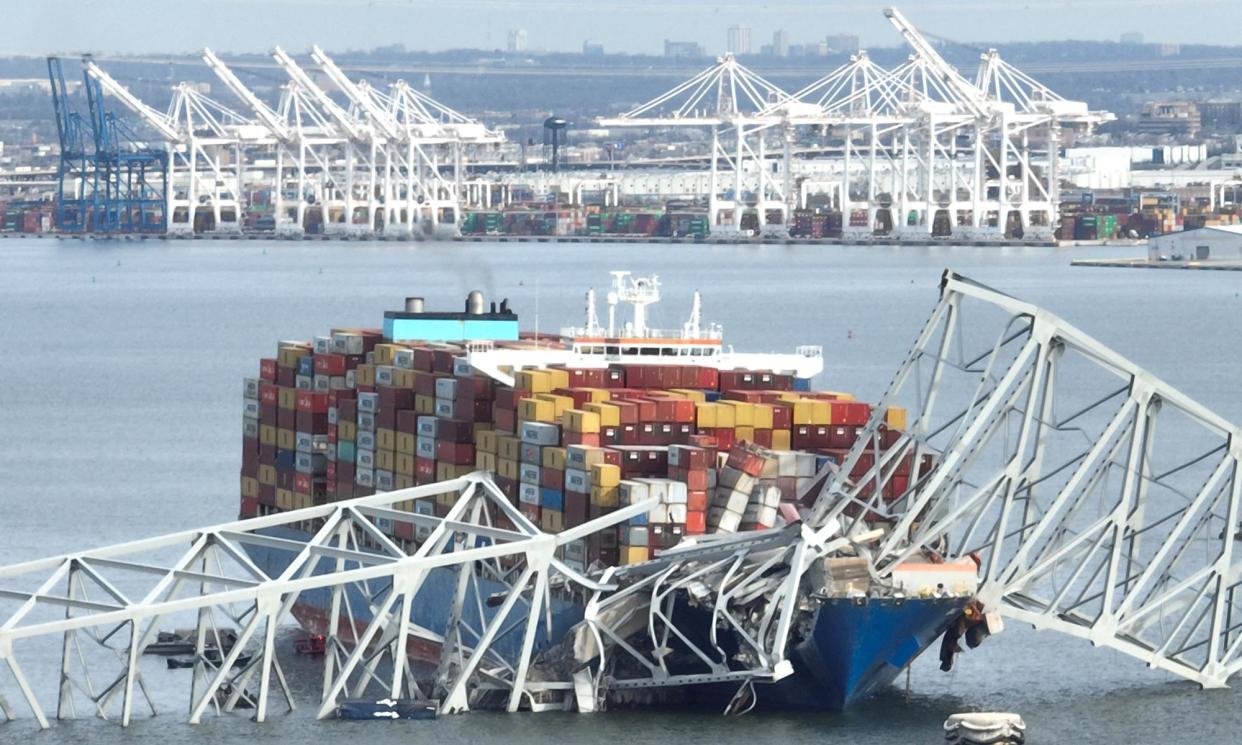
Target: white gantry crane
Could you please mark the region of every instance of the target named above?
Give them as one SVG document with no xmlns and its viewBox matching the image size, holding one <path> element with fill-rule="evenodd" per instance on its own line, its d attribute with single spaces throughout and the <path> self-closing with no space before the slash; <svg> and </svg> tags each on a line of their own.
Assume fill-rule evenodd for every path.
<svg viewBox="0 0 1242 745">
<path fill-rule="evenodd" d="M 264 128 L 206 97 L 189 84 L 183 82 L 174 88 L 168 112 L 163 113 L 144 103 L 91 59 L 85 58 L 83 62 L 86 73 L 100 84 L 105 93 L 113 96 L 134 113 L 163 141 L 169 155 L 166 175 L 166 213 L 169 234 L 183 236 L 199 233 L 237 234 L 241 232 L 242 195 L 245 188 L 243 173 L 244 153 L 247 149 L 271 145 L 270 137 Z"/>
<path fill-rule="evenodd" d="M 732 54 L 726 54 L 699 74 L 659 96 L 619 116 L 599 119 L 601 127 L 641 127 L 651 129 L 686 127 L 710 130 L 709 175 L 706 198 L 710 231 L 716 234 L 787 234 L 792 184 L 788 170 L 791 141 L 781 116 L 769 111 L 772 104 L 781 102 L 798 107 L 785 92 L 738 62 Z M 767 144 L 775 132 L 781 147 L 773 156 L 784 154 L 778 161 L 767 152 Z M 776 176 L 768 166 L 770 159 L 784 165 Z M 746 213 L 754 215 L 749 228 Z"/>
</svg>

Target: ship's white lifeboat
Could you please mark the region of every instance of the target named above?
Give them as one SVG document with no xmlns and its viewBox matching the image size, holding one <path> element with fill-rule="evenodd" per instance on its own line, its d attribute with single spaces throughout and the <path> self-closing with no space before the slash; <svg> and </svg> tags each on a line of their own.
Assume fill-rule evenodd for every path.
<svg viewBox="0 0 1242 745">
<path fill-rule="evenodd" d="M 974 712 L 954 714 L 944 722 L 945 742 L 954 745 L 1020 745 L 1025 742 L 1025 724 L 1020 715 L 1012 713 Z"/>
</svg>

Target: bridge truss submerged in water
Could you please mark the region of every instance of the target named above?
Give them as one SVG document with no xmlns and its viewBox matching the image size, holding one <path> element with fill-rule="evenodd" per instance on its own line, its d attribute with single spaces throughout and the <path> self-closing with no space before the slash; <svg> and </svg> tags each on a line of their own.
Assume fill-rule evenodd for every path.
<svg viewBox="0 0 1242 745">
<path fill-rule="evenodd" d="M 1242 444 L 1239 429 L 1047 311 L 948 273 L 939 302 L 877 410 L 904 403 L 912 414 L 907 434 L 882 454 L 857 444 L 839 470 L 828 470 L 803 522 L 763 532 L 711 536 L 667 550 L 649 562 L 582 574 L 557 559 L 557 548 L 650 509 L 650 503 L 634 505 L 558 535 L 543 534 L 512 507 L 486 474 L 1 568 L 0 598 L 13 606 L 0 628 L 0 651 L 15 689 L 44 727 L 49 721 L 18 654 L 36 639 L 60 640 L 57 717 L 89 711 L 127 724 L 140 701 L 151 705 L 139 661 L 161 625 L 180 615 L 194 618 L 195 663 L 190 688 L 190 721 L 244 707 L 262 721 L 277 690 L 294 707 L 274 633 L 301 593 L 328 592 L 332 597 L 319 717 L 331 716 L 343 697 L 438 697 L 443 713 L 477 708 L 598 710 L 617 691 L 706 684 L 749 685 L 786 678 L 801 619 L 814 611 L 824 557 L 848 555 L 866 559 L 876 593 L 892 592 L 891 575 L 902 559 L 926 549 L 978 557 L 982 583 L 977 596 L 987 610 L 1113 648 L 1205 687 L 1222 687 L 1242 666 L 1242 611 L 1237 593 L 1242 565 L 1234 556 L 1242 488 Z M 416 675 L 405 653 L 410 638 L 425 634 L 409 622 L 427 577 L 447 568 L 457 587 L 435 672 Z M 295 552 L 296 558 L 280 577 L 269 577 L 246 557 L 250 543 Z M 584 606 L 583 620 L 559 640 L 552 633 L 552 605 L 571 594 Z M 914 463 L 909 489 L 887 504 L 878 497 L 904 457 Z M 457 499 L 446 518 L 415 514 L 411 501 L 439 496 Z M 398 544 L 385 528 L 390 520 L 412 521 L 425 532 L 417 545 Z M 269 534 L 282 525 L 312 526 L 313 539 L 298 542 Z M 691 650 L 692 667 L 671 670 L 666 660 L 671 644 Z M 231 629 L 239 639 L 220 659 L 205 653 Z M 873 463 L 856 481 L 845 478 L 867 456 Z M 692 601 L 703 613 L 679 614 L 679 601 Z M 18 715 L 10 699 L 0 698 L 4 718 Z M 935 466 L 921 472 L 922 453 L 935 453 Z M 866 427 L 875 435 L 883 423 L 879 412 Z"/>
<path fill-rule="evenodd" d="M 933 236 L 975 240 L 1052 240 L 1058 217 L 1058 161 L 1063 129 L 1089 129 L 1112 116 L 1065 99 L 1005 62 L 994 49 L 983 55 L 973 81 L 963 77 L 899 11 L 884 12 L 912 49 L 909 61 L 891 70 L 879 67 L 863 52 L 799 92 L 785 92 L 727 55 L 683 84 L 624 114 L 599 119 L 604 126 L 658 131 L 671 128 L 706 130 L 704 170 L 685 170 L 674 197 L 690 196 L 707 209 L 710 232 L 788 237 L 792 212 L 814 198 L 842 216 L 841 237 L 851 239 L 925 240 Z M 275 106 L 261 100 L 209 49 L 201 57 L 241 105 L 240 109 L 212 100 L 188 82 L 175 86 L 168 112 L 158 111 L 136 97 L 94 61 L 84 59 L 87 89 L 105 92 L 141 121 L 151 138 L 140 150 L 164 162 L 162 180 L 148 174 L 143 189 L 165 201 L 161 220 L 139 219 L 137 225 L 174 235 L 240 235 L 247 191 L 271 191 L 273 224 L 265 229 L 281 237 L 300 237 L 311 227 L 332 236 L 397 238 L 455 233 L 463 209 L 490 209 L 507 203 L 515 182 L 509 176 L 468 177 L 466 167 L 504 137 L 400 81 L 382 88 L 352 78 L 316 46 L 308 69 L 279 47 L 272 57 L 288 79 Z M 135 223 L 130 216 L 101 223 L 101 215 L 117 212 L 118 198 L 102 194 L 72 143 L 73 127 L 63 126 L 58 225 L 63 230 L 117 231 Z M 631 179 L 623 170 L 620 174 L 523 174 L 515 178 L 546 193 L 565 192 L 572 203 L 585 191 L 602 192 L 613 205 L 629 191 L 646 196 L 653 188 L 644 175 Z M 833 158 L 797 158 L 794 147 L 800 138 L 830 144 Z M 71 122 L 62 82 L 52 76 L 58 121 Z M 321 86 L 311 68 L 331 82 Z M 83 214 L 92 205 L 93 223 Z"/>
</svg>

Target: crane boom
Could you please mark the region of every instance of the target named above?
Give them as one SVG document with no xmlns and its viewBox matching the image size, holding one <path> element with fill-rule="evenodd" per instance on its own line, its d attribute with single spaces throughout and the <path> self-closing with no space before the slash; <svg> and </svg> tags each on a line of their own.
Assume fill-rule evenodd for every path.
<svg viewBox="0 0 1242 745">
<path fill-rule="evenodd" d="M 202 58 L 224 84 L 240 99 L 249 107 L 269 131 L 283 141 L 288 141 L 291 136 L 288 126 L 279 116 L 238 79 L 234 73 L 209 49 L 205 48 L 202 54 Z"/>
<path fill-rule="evenodd" d="M 963 104 L 967 106 L 977 115 L 987 115 L 986 103 L 980 91 L 962 76 L 936 51 L 934 47 L 896 7 L 890 7 L 883 10 L 884 14 L 912 48 L 916 54 L 929 64 L 940 76 L 943 83 L 951 88 Z"/>
<path fill-rule="evenodd" d="M 83 63 L 88 75 L 99 83 L 108 92 L 120 99 L 125 106 L 140 116 L 153 128 L 171 142 L 182 142 L 184 138 L 174 126 L 167 116 L 143 102 L 96 64 L 93 60 L 85 59 Z"/>
<path fill-rule="evenodd" d="M 272 55 L 294 82 L 313 96 L 321 109 L 336 121 L 349 138 L 355 141 L 365 141 L 373 139 L 373 135 L 359 127 L 359 123 L 329 97 L 293 59 L 280 47 L 276 47 L 273 51 Z"/>
<path fill-rule="evenodd" d="M 312 46 L 311 57 L 324 73 L 354 102 L 366 113 L 372 123 L 380 128 L 385 137 L 392 140 L 400 139 L 400 131 L 388 113 L 375 104 L 374 99 L 359 88 L 335 63 L 320 47 Z"/>
</svg>

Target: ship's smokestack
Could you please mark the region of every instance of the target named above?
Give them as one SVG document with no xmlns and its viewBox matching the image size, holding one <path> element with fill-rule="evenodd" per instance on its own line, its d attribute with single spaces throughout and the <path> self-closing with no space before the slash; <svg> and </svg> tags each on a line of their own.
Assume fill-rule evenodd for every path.
<svg viewBox="0 0 1242 745">
<path fill-rule="evenodd" d="M 404 306 L 405 308 L 405 312 L 412 313 L 422 313 L 424 310 L 424 297 L 406 297 Z"/>
<path fill-rule="evenodd" d="M 466 313 L 473 315 L 482 315 L 485 311 L 484 295 L 479 290 L 473 290 L 468 295 L 466 301 Z"/>
</svg>

